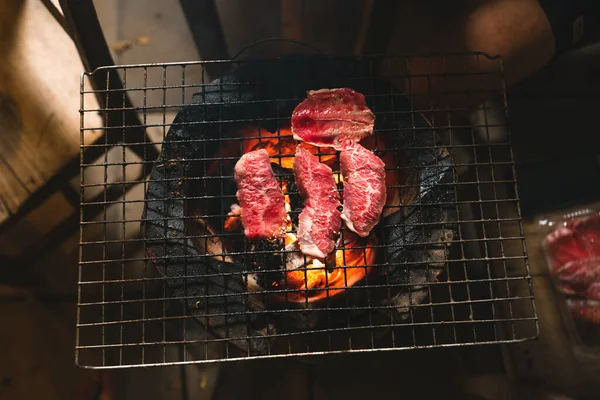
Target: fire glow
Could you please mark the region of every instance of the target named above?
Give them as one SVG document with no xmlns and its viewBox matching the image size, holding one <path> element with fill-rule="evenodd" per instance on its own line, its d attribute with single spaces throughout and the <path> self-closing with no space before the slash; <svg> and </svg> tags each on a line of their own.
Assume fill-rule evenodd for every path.
<svg viewBox="0 0 600 400">
<path fill-rule="evenodd" d="M 288 215 L 287 231 L 283 244 L 285 250 L 283 266 L 284 276 L 280 282 L 271 282 L 274 289 L 286 289 L 277 296 L 296 303 L 311 302 L 335 296 L 364 279 L 369 273 L 376 260 L 376 239 L 373 234 L 366 238 L 362 238 L 347 229 L 341 234 L 335 251 L 325 260 L 314 259 L 301 254 L 298 245 L 298 241 L 291 218 Z M 264 130 L 249 129 L 244 131 L 242 151 L 244 153 L 262 148 L 268 151 L 271 162 L 289 170 L 293 169 L 295 149 L 297 143 L 289 129 L 283 129 L 275 133 Z M 319 157 L 320 161 L 331 167 L 334 172 L 334 178 L 337 184 L 342 181 L 339 168 L 335 150 L 302 143 L 301 145 Z M 229 232 L 241 230 L 240 209 L 234 205 L 224 224 L 224 229 Z M 288 191 L 288 182 L 282 180 L 281 185 L 288 212 L 291 211 L 290 195 Z"/>
</svg>

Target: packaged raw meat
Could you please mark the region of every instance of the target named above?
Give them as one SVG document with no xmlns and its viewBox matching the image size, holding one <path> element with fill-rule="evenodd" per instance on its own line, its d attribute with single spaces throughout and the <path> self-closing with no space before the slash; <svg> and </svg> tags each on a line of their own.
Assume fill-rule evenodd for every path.
<svg viewBox="0 0 600 400">
<path fill-rule="evenodd" d="M 557 282 L 558 287 L 564 294 L 576 295 L 586 299 L 600 300 L 600 215 L 596 214 L 562 221 L 558 227 L 546 236 L 544 246 L 550 270 Z"/>
<path fill-rule="evenodd" d="M 600 350 L 600 212 L 595 208 L 589 208 L 566 214 L 543 218 L 539 220 L 539 227 L 544 236 L 542 248 L 546 258 L 548 269 L 561 302 L 560 307 L 570 334 L 577 347 L 583 348 L 589 353 L 590 349 Z"/>
</svg>

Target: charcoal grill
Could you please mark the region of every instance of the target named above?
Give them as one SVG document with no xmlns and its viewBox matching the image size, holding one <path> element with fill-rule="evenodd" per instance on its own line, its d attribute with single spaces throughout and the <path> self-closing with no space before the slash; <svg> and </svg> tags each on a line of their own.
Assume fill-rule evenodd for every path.
<svg viewBox="0 0 600 400">
<path fill-rule="evenodd" d="M 80 366 L 107 367 L 184 363 L 332 353 L 516 342 L 535 337 L 538 329 L 515 184 L 512 153 L 506 130 L 506 108 L 501 61 L 483 54 L 425 55 L 422 60 L 441 59 L 444 70 L 411 76 L 411 56 L 336 58 L 320 55 L 293 55 L 271 60 L 198 62 L 106 67 L 92 72 L 106 77 L 106 88 L 88 89 L 82 76 L 81 139 L 82 151 L 91 147 L 105 150 L 94 163 L 81 163 L 81 251 L 76 354 Z M 233 166 L 242 153 L 261 146 L 269 151 L 276 175 L 289 192 L 293 221 L 300 208 L 288 165 L 295 145 L 289 133 L 290 114 L 308 90 L 329 87 L 350 87 L 363 93 L 376 116 L 375 135 L 364 143 L 386 162 L 388 198 L 383 217 L 370 238 L 359 240 L 343 229 L 333 259 L 316 266 L 305 261 L 283 269 L 299 252 L 279 244 L 246 241 L 230 205 L 236 204 Z M 495 106 L 485 102 L 475 113 L 481 118 L 459 123 L 453 120 L 456 110 L 430 102 L 430 108 L 419 110 L 394 85 L 398 79 L 409 77 L 415 83 L 470 74 L 477 78 L 479 61 L 497 62 L 494 87 L 448 88 L 444 95 L 485 95 L 499 100 Z M 100 109 L 85 109 L 86 95 L 117 96 L 123 102 Z M 131 129 L 146 129 L 148 141 L 134 144 L 125 140 Z M 109 123 L 118 115 L 123 122 L 131 112 L 139 113 L 143 126 Z M 104 117 L 104 127 L 84 126 L 85 116 L 96 111 Z M 105 129 L 103 142 L 87 143 L 85 134 L 92 129 Z M 207 63 L 222 70 L 219 78 L 210 81 L 203 70 Z M 148 148 L 161 148 L 156 161 L 136 157 Z M 318 148 L 315 154 L 335 165 L 337 154 Z M 101 207 L 100 217 L 91 218 L 85 210 Z M 445 68 L 449 59 L 463 67 L 460 71 Z M 122 79 L 124 89 L 112 89 L 111 80 Z M 200 81 L 190 82 L 185 76 L 200 76 Z M 312 276 L 319 276 L 318 284 L 308 284 Z M 420 93 L 432 99 L 435 94 L 430 90 Z M 402 76 L 397 73 L 398 64 L 406 67 Z"/>
</svg>

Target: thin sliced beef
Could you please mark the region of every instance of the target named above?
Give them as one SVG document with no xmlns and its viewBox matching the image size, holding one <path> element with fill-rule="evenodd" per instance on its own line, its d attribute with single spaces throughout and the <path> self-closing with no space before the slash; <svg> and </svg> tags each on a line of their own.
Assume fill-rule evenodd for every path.
<svg viewBox="0 0 600 400">
<path fill-rule="evenodd" d="M 588 217 L 569 220 L 546 237 L 545 247 L 551 271 L 558 281 L 560 290 L 567 294 L 576 295 L 589 299 L 600 300 L 600 216 L 595 215 Z"/>
<path fill-rule="evenodd" d="M 341 227 L 341 215 L 338 209 L 340 205 L 339 196 L 331 168 L 322 163 L 308 151 L 297 145 L 294 166 L 295 181 L 300 195 L 304 200 L 305 206 L 299 217 L 298 234 L 300 249 L 304 254 L 318 258 L 324 258 L 334 249 L 335 239 Z"/>
<path fill-rule="evenodd" d="M 566 301 L 567 308 L 570 312 L 574 319 L 580 320 L 588 323 L 595 324 L 600 324 L 600 303 L 597 301 L 578 298 L 568 298 Z"/>
<path fill-rule="evenodd" d="M 307 99 L 300 103 L 293 112 L 291 125 L 294 138 L 318 146 L 334 147 L 339 150 L 348 147 L 373 133 L 374 121 L 374 115 L 367 106 L 364 95 L 348 88 L 339 89 L 324 89 L 308 92 Z"/>
<path fill-rule="evenodd" d="M 600 258 L 586 258 L 570 261 L 554 270 L 555 274 L 560 282 L 560 287 L 563 292 L 567 294 L 578 295 L 589 299 L 600 300 Z"/>
<path fill-rule="evenodd" d="M 280 238 L 285 234 L 286 218 L 285 200 L 280 186 L 274 175 L 267 151 L 263 149 L 249 152 L 243 155 L 236 164 L 234 170 L 234 178 L 238 186 L 237 196 L 241 209 L 241 217 L 246 237 L 251 240 Z"/>
<path fill-rule="evenodd" d="M 362 237 L 366 237 L 379 221 L 386 199 L 385 168 L 384 162 L 372 152 L 360 145 L 356 145 L 341 152 L 340 157 L 340 167 L 344 182 L 344 199 L 342 217 L 346 222 L 348 228 Z"/>
</svg>

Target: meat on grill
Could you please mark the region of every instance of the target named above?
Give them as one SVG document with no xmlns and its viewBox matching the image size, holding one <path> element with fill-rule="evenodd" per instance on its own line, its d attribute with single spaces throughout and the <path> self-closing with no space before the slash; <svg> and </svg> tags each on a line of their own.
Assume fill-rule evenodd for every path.
<svg viewBox="0 0 600 400">
<path fill-rule="evenodd" d="M 600 215 L 571 220 L 548 235 L 546 239 L 545 247 L 551 271 L 558 281 L 560 289 L 566 294 L 577 295 L 589 299 L 600 300 Z"/>
<path fill-rule="evenodd" d="M 296 107 L 292 114 L 291 127 L 295 139 L 319 146 L 333 147 L 339 150 L 348 147 L 373 133 L 374 121 L 374 115 L 367 106 L 364 95 L 348 88 L 322 89 L 308 92 L 307 98 Z"/>
<path fill-rule="evenodd" d="M 340 153 L 340 167 L 344 182 L 344 193 L 342 217 L 350 230 L 365 238 L 378 222 L 386 201 L 385 164 L 379 157 L 361 145 L 357 144 Z"/>
<path fill-rule="evenodd" d="M 295 157 L 294 166 L 295 181 L 300 195 L 304 199 L 305 206 L 299 217 L 298 236 L 300 249 L 305 255 L 323 259 L 334 249 L 335 239 L 341 227 L 341 215 L 338 209 L 340 205 L 339 196 L 331 168 L 321 162 L 307 150 L 297 145 Z"/>
<path fill-rule="evenodd" d="M 241 209 L 241 217 L 246 237 L 251 240 L 280 238 L 284 236 L 287 216 L 284 197 L 281 187 L 275 177 L 270 162 L 267 150 L 261 149 L 246 153 L 237 162 L 234 169 L 234 178 L 238 186 L 237 196 Z"/>
</svg>

